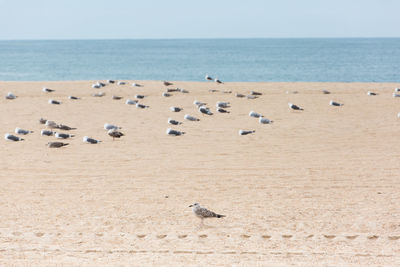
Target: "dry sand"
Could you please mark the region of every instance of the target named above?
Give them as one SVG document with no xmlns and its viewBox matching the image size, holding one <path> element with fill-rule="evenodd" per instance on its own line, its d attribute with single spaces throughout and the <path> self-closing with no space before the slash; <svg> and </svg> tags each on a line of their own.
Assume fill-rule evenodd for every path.
<svg viewBox="0 0 400 267">
<path fill-rule="evenodd" d="M 0 161 L 0 263 L 6 265 L 85 265 L 213 265 L 273 266 L 300 265 L 308 266 L 377 265 L 394 266 L 400 264 L 400 120 L 396 117 L 400 110 L 400 99 L 391 97 L 396 84 L 328 83 L 228 83 L 221 85 L 203 82 L 175 82 L 173 86 L 190 90 L 189 94 L 175 93 L 170 99 L 160 96 L 165 88 L 160 81 L 143 81 L 144 87 L 109 85 L 100 89 L 91 88 L 92 81 L 76 82 L 0 82 L 0 122 L 3 135 L 18 127 L 36 131 L 21 142 L 0 141 L 1 156 Z M 69 146 L 52 150 L 44 145 L 56 138 L 39 136 L 43 126 L 37 121 L 42 117 L 77 128 Z M 217 100 L 231 102 L 230 114 L 201 115 L 192 104 L 195 99 L 209 103 L 213 111 Z M 196 202 L 228 217 L 206 221 L 203 228 L 188 206 Z M 171 127 L 188 132 L 183 137 L 166 136 L 167 117 L 182 121 L 185 113 L 197 116 L 202 120 Z M 254 90 L 264 93 L 261 97 L 253 100 L 236 98 L 234 94 L 210 93 L 209 88 L 244 93 Z M 126 136 L 113 142 L 102 127 L 105 122 L 121 125 Z M 125 100 L 139 93 L 148 96 L 140 101 L 151 107 L 143 110 L 125 104 Z M 252 109 L 275 121 L 270 125 L 260 125 L 257 120 L 247 115 Z M 92 145 L 81 143 L 84 135 L 103 140 L 100 144 Z M 289 111 L 288 101 L 306 108 L 304 112 Z M 238 129 L 254 129 L 257 133 L 247 136 L 238 136 Z M 8 101 L 3 97 L 10 90 L 20 97 Z M 183 106 L 184 112 L 172 113 L 169 106 Z M 330 99 L 346 104 L 341 107 L 328 106 Z M 104 98 L 94 98 L 89 95 L 101 91 L 107 92 Z M 44 86 L 55 89 L 54 93 L 45 94 L 41 90 Z M 51 98 L 63 102 L 59 106 L 46 103 Z M 368 90 L 379 92 L 378 96 L 366 96 Z M 111 95 L 122 95 L 124 100 L 112 100 Z M 77 101 L 67 99 L 68 95 L 83 97 Z M 331 91 L 330 95 L 321 94 L 322 88 Z M 285 94 L 296 89 L 299 94 Z"/>
</svg>

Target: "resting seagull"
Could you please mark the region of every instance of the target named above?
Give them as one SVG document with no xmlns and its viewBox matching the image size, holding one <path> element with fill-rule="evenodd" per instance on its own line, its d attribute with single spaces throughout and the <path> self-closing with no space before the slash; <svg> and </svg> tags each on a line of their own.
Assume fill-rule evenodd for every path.
<svg viewBox="0 0 400 267">
<path fill-rule="evenodd" d="M 83 138 L 83 142 L 85 143 L 96 144 L 102 141 L 98 140 L 97 140 L 87 136 L 84 136 Z"/>
<path fill-rule="evenodd" d="M 215 78 L 214 81 L 219 84 L 222 84 L 223 82 L 217 78 Z"/>
<path fill-rule="evenodd" d="M 271 124 L 273 121 L 266 118 L 260 117 L 259 118 L 259 123 L 262 124 Z"/>
<path fill-rule="evenodd" d="M 185 120 L 194 121 L 199 121 L 201 120 L 197 118 L 188 114 L 187 113 L 184 117 Z"/>
<path fill-rule="evenodd" d="M 231 113 L 229 111 L 219 107 L 217 108 L 217 112 L 222 113 Z"/>
<path fill-rule="evenodd" d="M 57 142 L 48 142 L 48 144 L 47 144 L 49 148 L 59 148 L 65 146 L 69 145 L 67 144 L 69 143 Z"/>
<path fill-rule="evenodd" d="M 21 141 L 25 140 L 21 138 L 11 134 L 6 133 L 5 136 L 5 140 L 17 142 L 15 141 Z"/>
<path fill-rule="evenodd" d="M 16 129 L 15 127 L 15 132 L 16 134 L 25 135 L 30 134 L 28 133 L 33 133 L 33 131 L 27 130 L 22 129 L 17 127 Z"/>
<path fill-rule="evenodd" d="M 239 135 L 246 135 L 250 134 L 255 133 L 255 130 L 239 130 Z"/>
<path fill-rule="evenodd" d="M 224 108 L 228 108 L 230 107 L 230 103 L 229 102 L 225 102 L 219 101 L 216 103 L 216 107 Z"/>
<path fill-rule="evenodd" d="M 136 100 L 135 100 L 127 99 L 125 103 L 128 105 L 135 105 L 139 102 Z"/>
<path fill-rule="evenodd" d="M 332 100 L 329 102 L 329 105 L 336 106 L 343 106 L 344 104 L 339 103 Z"/>
<path fill-rule="evenodd" d="M 208 80 L 212 81 L 214 79 L 207 74 L 205 77 L 206 80 Z"/>
<path fill-rule="evenodd" d="M 293 109 L 294 110 L 304 110 L 304 109 L 294 104 L 290 103 L 288 103 L 289 108 Z"/>
<path fill-rule="evenodd" d="M 48 93 L 56 91 L 55 90 L 44 87 L 42 90 L 42 91 Z"/>
<path fill-rule="evenodd" d="M 54 132 L 50 130 L 42 129 L 41 132 L 41 136 L 53 136 Z"/>
<path fill-rule="evenodd" d="M 167 81 L 163 81 L 163 85 L 165 86 L 169 86 L 174 84 L 172 83 Z"/>
<path fill-rule="evenodd" d="M 15 99 L 18 97 L 11 92 L 7 92 L 9 93 L 5 96 L 5 98 L 10 100 Z"/>
<path fill-rule="evenodd" d="M 205 106 L 200 106 L 198 110 L 200 112 L 207 115 L 213 115 L 213 113 Z"/>
<path fill-rule="evenodd" d="M 167 135 L 180 136 L 184 134 L 186 133 L 181 131 L 170 129 L 172 128 L 168 128 L 166 132 Z"/>
<path fill-rule="evenodd" d="M 201 225 L 203 225 L 203 220 L 206 218 L 222 218 L 227 216 L 219 214 L 218 214 L 205 208 L 201 207 L 199 203 L 195 203 L 191 205 L 188 207 L 192 207 L 192 210 L 195 215 L 199 218 L 201 219 Z"/>
<path fill-rule="evenodd" d="M 54 132 L 54 136 L 59 139 L 66 139 L 76 136 L 71 134 L 66 134 L 62 133 Z"/>
<path fill-rule="evenodd" d="M 171 108 L 170 106 L 170 110 L 173 112 L 179 112 L 183 110 L 183 108 L 177 107 L 172 106 Z"/>
<path fill-rule="evenodd" d="M 368 90 L 367 95 L 371 96 L 375 96 L 378 94 L 370 91 L 369 92 Z"/>
<path fill-rule="evenodd" d="M 174 120 L 170 118 L 168 118 L 168 123 L 174 125 L 179 125 L 183 123 L 176 120 Z"/>
<path fill-rule="evenodd" d="M 61 103 L 61 102 L 56 100 L 50 99 L 49 98 L 48 103 L 51 104 L 60 105 Z"/>
<path fill-rule="evenodd" d="M 262 115 L 254 111 L 250 111 L 249 114 L 250 117 L 258 118 L 263 117 Z"/>
</svg>

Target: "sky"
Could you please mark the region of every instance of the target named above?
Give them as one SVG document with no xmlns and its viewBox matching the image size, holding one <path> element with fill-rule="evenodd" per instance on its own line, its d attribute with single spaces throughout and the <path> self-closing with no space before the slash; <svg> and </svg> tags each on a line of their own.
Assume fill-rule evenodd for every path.
<svg viewBox="0 0 400 267">
<path fill-rule="evenodd" d="M 139 1 L 133 0 L 0 0 L 0 40 L 39 39 L 153 39 L 176 38 L 296 38 L 309 37 L 313 38 L 326 37 L 400 37 L 400 0 L 235 0 L 143 0 Z"/>
</svg>

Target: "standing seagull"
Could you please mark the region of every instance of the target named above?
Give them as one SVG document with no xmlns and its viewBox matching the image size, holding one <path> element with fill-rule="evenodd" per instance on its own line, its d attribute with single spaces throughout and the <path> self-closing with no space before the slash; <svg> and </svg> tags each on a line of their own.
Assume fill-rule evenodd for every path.
<svg viewBox="0 0 400 267">
<path fill-rule="evenodd" d="M 208 80 L 212 81 L 214 79 L 207 74 L 205 77 L 206 80 Z"/>
<path fill-rule="evenodd" d="M 290 103 L 288 103 L 289 108 L 293 109 L 294 110 L 304 110 L 304 109 L 294 104 Z"/>
<path fill-rule="evenodd" d="M 199 218 L 201 219 L 201 225 L 203 225 L 203 220 L 206 218 L 218 218 L 227 217 L 224 215 L 218 214 L 205 208 L 201 207 L 198 203 L 195 203 L 191 205 L 188 207 L 192 207 L 192 210 L 195 215 Z"/>
<path fill-rule="evenodd" d="M 222 84 L 223 82 L 217 78 L 215 78 L 214 81 L 219 84 Z"/>
<path fill-rule="evenodd" d="M 108 131 L 108 135 L 112 137 L 114 141 L 115 138 L 119 138 L 125 135 L 121 132 L 116 130 L 116 129 L 112 129 Z"/>
</svg>

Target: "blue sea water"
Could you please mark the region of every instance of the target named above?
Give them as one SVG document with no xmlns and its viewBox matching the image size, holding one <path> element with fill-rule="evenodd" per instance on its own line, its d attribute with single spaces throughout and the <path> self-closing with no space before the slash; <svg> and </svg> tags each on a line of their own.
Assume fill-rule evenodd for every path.
<svg viewBox="0 0 400 267">
<path fill-rule="evenodd" d="M 0 41 L 0 80 L 13 81 L 66 80 L 103 80 L 107 79 L 154 80 L 170 80 L 203 81 L 206 73 L 225 81 L 274 81 L 371 82 L 400 82 L 400 38 L 362 38 L 348 39 L 344 38 L 312 39 L 187 39 L 165 40 L 108 40 Z"/>
</svg>

